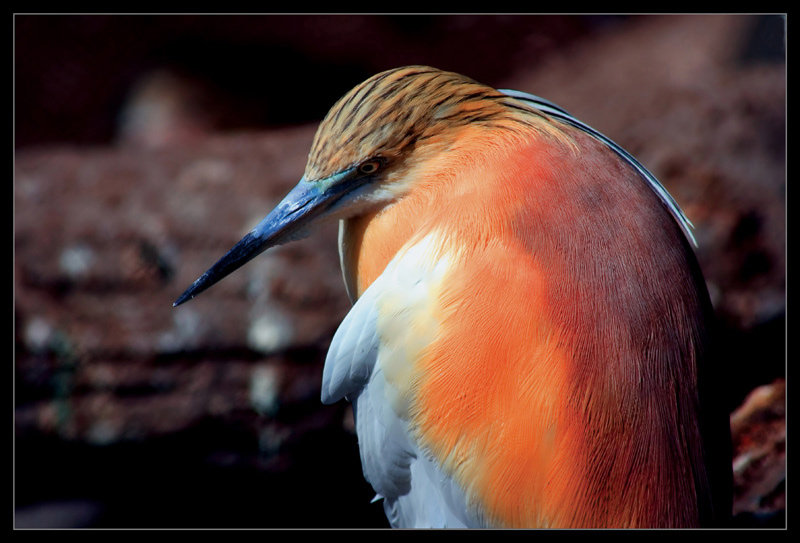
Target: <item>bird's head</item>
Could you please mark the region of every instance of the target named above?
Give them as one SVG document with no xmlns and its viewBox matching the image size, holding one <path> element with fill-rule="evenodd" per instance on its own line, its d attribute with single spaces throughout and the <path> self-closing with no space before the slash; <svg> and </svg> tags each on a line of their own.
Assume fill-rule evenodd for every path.
<svg viewBox="0 0 800 543">
<path fill-rule="evenodd" d="M 178 305 L 196 296 L 270 247 L 305 237 L 310 229 L 324 222 L 357 216 L 390 203 L 411 189 L 419 176 L 415 173 L 428 158 L 446 153 L 456 145 L 463 130 L 483 126 L 504 126 L 513 130 L 522 119 L 534 119 L 539 113 L 504 94 L 461 75 L 424 66 L 410 66 L 379 73 L 352 89 L 333 106 L 321 123 L 315 136 L 304 175 L 296 186 L 262 221 L 192 285 L 173 305 Z M 519 117 L 520 110 L 525 110 L 527 116 Z"/>
</svg>

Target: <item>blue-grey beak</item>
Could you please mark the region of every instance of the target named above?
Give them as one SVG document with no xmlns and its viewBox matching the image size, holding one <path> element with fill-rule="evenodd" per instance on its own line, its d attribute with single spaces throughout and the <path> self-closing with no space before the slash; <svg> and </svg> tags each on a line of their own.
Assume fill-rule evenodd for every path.
<svg viewBox="0 0 800 543">
<path fill-rule="evenodd" d="M 305 237 L 309 227 L 348 191 L 347 183 L 337 183 L 339 175 L 322 182 L 312 183 L 302 179 L 282 201 L 250 232 L 245 236 L 207 271 L 199 278 L 174 302 L 173 306 L 177 306 L 193 298 L 271 247 Z"/>
</svg>

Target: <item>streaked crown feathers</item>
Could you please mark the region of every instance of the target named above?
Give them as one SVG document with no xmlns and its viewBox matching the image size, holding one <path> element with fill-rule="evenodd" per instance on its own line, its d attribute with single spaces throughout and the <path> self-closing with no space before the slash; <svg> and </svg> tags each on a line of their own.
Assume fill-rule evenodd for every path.
<svg viewBox="0 0 800 543">
<path fill-rule="evenodd" d="M 455 132 L 458 127 L 482 125 L 512 128 L 516 125 L 534 126 L 543 124 L 544 115 L 536 109 L 511 98 L 507 95 L 462 75 L 425 66 L 409 66 L 379 73 L 352 89 L 333 106 L 320 125 L 313 142 L 305 175 L 306 180 L 319 180 L 374 157 L 383 157 L 390 160 L 407 155 L 417 145 L 431 139 Z"/>
</svg>

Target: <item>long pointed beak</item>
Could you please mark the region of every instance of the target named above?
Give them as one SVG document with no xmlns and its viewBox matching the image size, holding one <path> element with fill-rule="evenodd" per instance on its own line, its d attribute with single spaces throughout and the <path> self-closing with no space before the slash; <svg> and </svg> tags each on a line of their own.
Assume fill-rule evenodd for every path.
<svg viewBox="0 0 800 543">
<path fill-rule="evenodd" d="M 250 232 L 246 235 L 218 261 L 200 277 L 174 302 L 173 307 L 177 306 L 193 298 L 271 247 L 305 237 L 309 227 L 345 193 L 344 187 L 330 184 L 310 183 L 302 179 L 291 192 Z"/>
</svg>

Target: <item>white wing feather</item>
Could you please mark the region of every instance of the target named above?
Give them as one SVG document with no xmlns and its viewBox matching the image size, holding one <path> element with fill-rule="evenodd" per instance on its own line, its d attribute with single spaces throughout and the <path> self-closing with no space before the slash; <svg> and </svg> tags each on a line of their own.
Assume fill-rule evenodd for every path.
<svg viewBox="0 0 800 543">
<path fill-rule="evenodd" d="M 408 420 L 401 416 L 398 388 L 403 386 L 402 379 L 398 380 L 398 371 L 402 376 L 402 357 L 381 340 L 379 308 L 391 307 L 391 314 L 400 319 L 420 309 L 415 305 L 427 300 L 426 288 L 438 280 L 446 267 L 446 260 L 440 261 L 441 266 L 421 264 L 431 242 L 427 240 L 394 259 L 357 301 L 336 332 L 327 356 L 323 373 L 322 396 L 323 403 L 332 403 L 345 397 L 353 403 L 363 474 L 378 495 L 384 499 L 384 508 L 392 527 L 468 527 L 481 525 L 477 518 L 469 518 L 464 494 L 457 484 L 440 471 L 436 462 L 419 449 L 411 433 Z M 412 327 L 397 326 L 397 321 L 393 321 L 391 343 L 405 352 L 405 346 L 411 342 Z M 396 336 L 406 334 L 408 338 Z"/>
<path fill-rule="evenodd" d="M 366 294 L 353 307 L 343 321 L 333 339 L 327 355 L 323 372 L 322 391 L 322 403 L 331 404 L 349 395 L 356 394 L 367 384 L 375 366 L 379 344 L 376 331 L 377 315 L 376 306 Z"/>
</svg>

